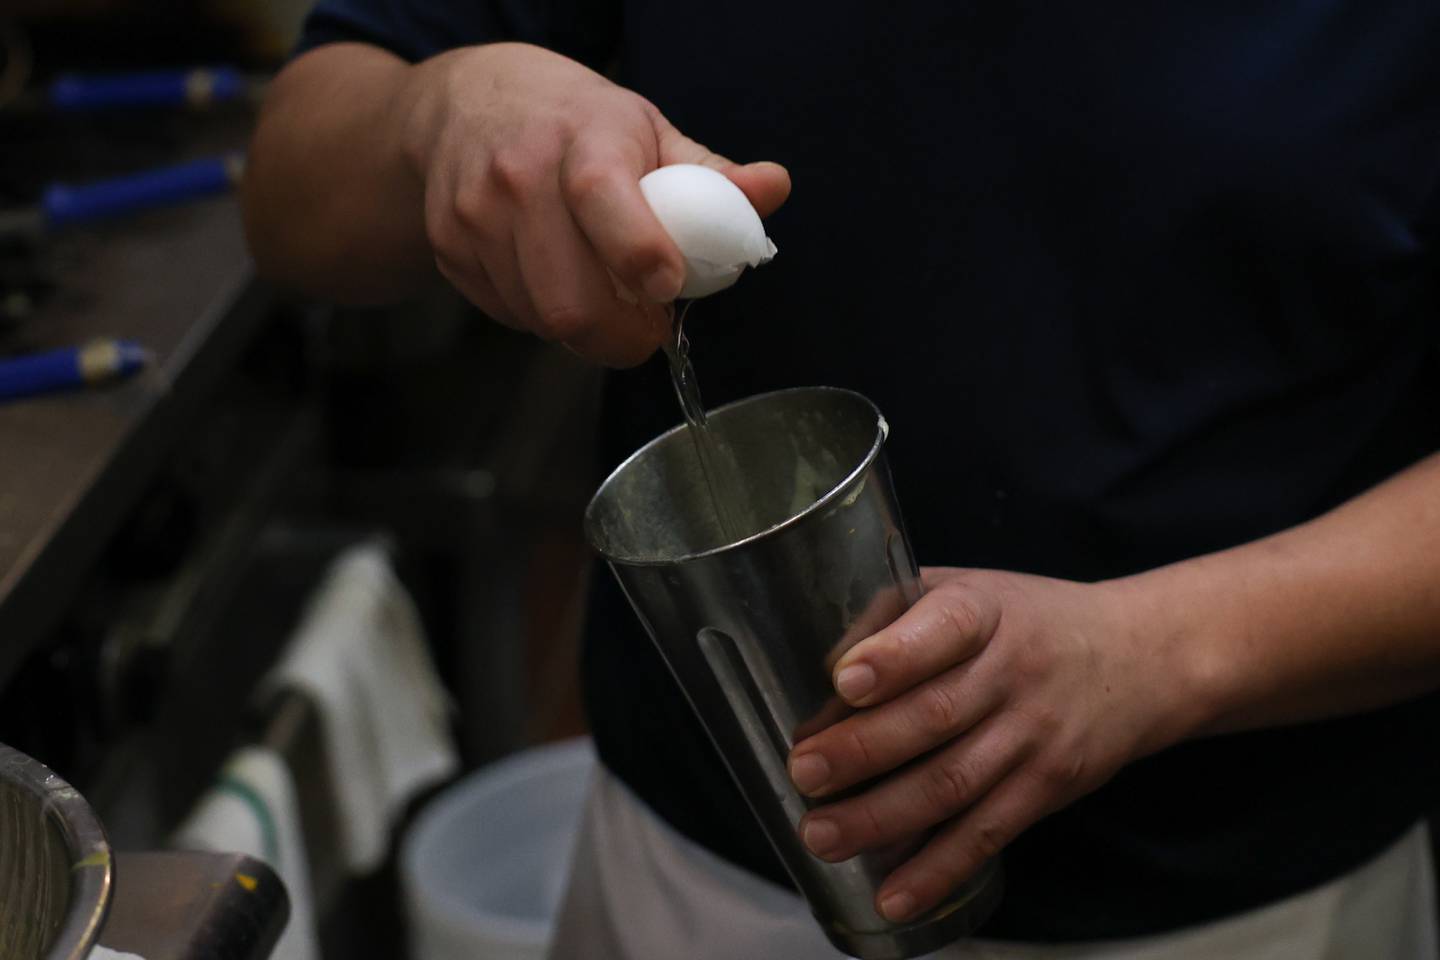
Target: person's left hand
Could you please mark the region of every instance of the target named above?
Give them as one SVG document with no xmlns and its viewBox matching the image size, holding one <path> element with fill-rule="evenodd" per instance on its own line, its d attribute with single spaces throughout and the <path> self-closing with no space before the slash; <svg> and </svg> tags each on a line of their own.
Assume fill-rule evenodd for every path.
<svg viewBox="0 0 1440 960">
<path fill-rule="evenodd" d="M 992 571 L 926 568 L 926 595 L 891 625 L 853 646 L 836 663 L 832 674 L 840 697 L 859 711 L 796 744 L 788 765 L 797 789 L 819 799 L 890 772 L 859 794 L 812 810 L 801 822 L 801 837 L 812 853 L 832 863 L 945 824 L 917 854 L 890 874 L 877 897 L 877 908 L 888 920 L 903 921 L 933 907 L 1035 821 L 1100 786 L 1127 762 L 1175 742 L 1191 729 L 1194 703 L 1168 637 L 1146 635 L 1131 592 L 1118 584 L 1088 584 Z"/>
</svg>

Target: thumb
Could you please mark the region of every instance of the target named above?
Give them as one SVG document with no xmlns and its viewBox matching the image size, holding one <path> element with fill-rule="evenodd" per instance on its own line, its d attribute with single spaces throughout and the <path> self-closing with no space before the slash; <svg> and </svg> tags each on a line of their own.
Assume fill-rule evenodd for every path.
<svg viewBox="0 0 1440 960">
<path fill-rule="evenodd" d="M 722 173 L 739 187 L 762 218 L 767 217 L 780 207 L 788 197 L 791 189 L 791 181 L 788 171 L 778 163 L 763 161 L 741 165 L 715 152 L 681 133 L 662 117 L 656 116 L 659 166 L 680 163 L 691 163 L 710 167 Z"/>
<path fill-rule="evenodd" d="M 769 161 L 760 161 L 743 165 L 731 164 L 730 168 L 723 171 L 745 194 L 762 218 L 770 216 L 787 200 L 791 190 L 791 180 L 788 171 L 780 164 Z"/>
</svg>

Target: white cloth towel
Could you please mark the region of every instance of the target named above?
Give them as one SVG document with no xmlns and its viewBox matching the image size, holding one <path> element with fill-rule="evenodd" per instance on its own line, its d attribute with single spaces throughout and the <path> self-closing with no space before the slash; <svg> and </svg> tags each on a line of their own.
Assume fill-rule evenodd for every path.
<svg viewBox="0 0 1440 960">
<path fill-rule="evenodd" d="M 222 769 L 215 785 L 206 793 L 171 838 L 172 846 L 184 849 L 243 853 L 265 861 L 285 883 L 290 902 L 290 918 L 271 956 L 271 960 L 315 960 L 320 956 L 311 882 L 294 783 L 286 762 L 273 750 L 249 746 L 234 753 Z"/>
<path fill-rule="evenodd" d="M 387 852 L 391 825 L 417 791 L 450 776 L 459 765 L 448 722 L 450 703 L 431 663 L 419 615 L 381 547 L 368 543 L 348 550 L 335 561 L 315 595 L 281 662 L 266 682 L 270 690 L 297 688 L 311 697 L 320 715 L 326 755 L 335 792 L 342 858 L 353 873 L 364 874 L 379 866 Z"/>
</svg>

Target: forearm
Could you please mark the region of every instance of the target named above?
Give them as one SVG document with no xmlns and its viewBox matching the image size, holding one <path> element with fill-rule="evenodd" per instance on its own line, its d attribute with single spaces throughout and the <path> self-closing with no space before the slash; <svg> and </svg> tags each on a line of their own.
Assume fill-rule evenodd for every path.
<svg viewBox="0 0 1440 960">
<path fill-rule="evenodd" d="M 1158 662 L 1174 664 L 1188 687 L 1189 729 L 1199 735 L 1296 722 L 1359 711 L 1393 703 L 1440 687 L 1440 458 L 1437 454 L 1316 520 L 1247 545 L 1165 567 L 1113 583 L 1137 609 L 1137 619 L 1163 654 Z"/>
<path fill-rule="evenodd" d="M 251 249 L 262 272 L 280 281 L 341 303 L 372 304 L 398 299 L 435 281 L 436 273 L 424 226 L 423 184 L 407 156 L 407 139 L 422 101 L 424 65 L 412 66 L 381 49 L 361 44 L 335 44 L 316 49 L 295 60 L 279 75 L 268 98 L 251 146 L 243 192 L 246 226 Z"/>
</svg>

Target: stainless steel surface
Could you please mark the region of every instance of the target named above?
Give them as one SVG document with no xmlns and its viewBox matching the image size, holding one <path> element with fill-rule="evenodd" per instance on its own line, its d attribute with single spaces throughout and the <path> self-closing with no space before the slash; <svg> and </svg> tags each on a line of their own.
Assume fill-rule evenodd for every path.
<svg viewBox="0 0 1440 960">
<path fill-rule="evenodd" d="M 606 559 L 721 753 L 765 832 L 835 946 L 864 960 L 892 960 L 930 951 L 972 931 L 994 909 L 1001 885 L 995 862 L 940 907 L 909 925 L 891 925 L 875 911 L 874 898 L 882 881 L 924 838 L 831 865 L 809 854 L 795 833 L 801 817 L 813 804 L 792 788 L 785 762 L 793 744 L 850 712 L 834 695 L 829 669 L 849 646 L 892 620 L 920 596 L 921 588 L 883 451 L 889 429 L 875 407 L 859 394 L 832 388 L 805 388 L 755 396 L 709 413 L 709 425 L 742 468 L 756 527 L 732 544 L 723 536 L 690 436 L 679 426 L 639 450 L 604 482 L 586 512 L 586 537 Z"/>
<path fill-rule="evenodd" d="M 133 379 L 106 389 L 80 391 L 3 405 L 0 414 L 0 578 L 0 685 L 7 681 L 66 611 L 78 583 L 185 427 L 256 330 L 275 298 L 265 287 L 253 284 L 236 202 L 225 197 L 77 233 L 51 255 L 62 262 L 63 287 L 2 344 L 7 351 L 47 349 L 108 335 L 136 339 L 155 351 L 157 362 Z"/>
<path fill-rule="evenodd" d="M 105 917 L 112 889 L 111 852 L 102 827 L 81 795 L 41 763 L 9 747 L 0 745 L 0 958 L 7 960 L 78 960 L 90 952 Z"/>
</svg>

